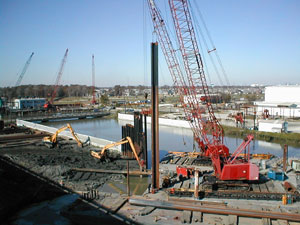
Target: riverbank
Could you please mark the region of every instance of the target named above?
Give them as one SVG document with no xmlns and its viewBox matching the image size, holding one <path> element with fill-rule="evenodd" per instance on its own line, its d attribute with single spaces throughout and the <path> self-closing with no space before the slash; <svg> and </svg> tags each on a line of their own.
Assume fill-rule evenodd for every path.
<svg viewBox="0 0 300 225">
<path fill-rule="evenodd" d="M 264 132 L 239 128 L 227 126 L 223 126 L 225 135 L 231 137 L 237 137 L 242 138 L 248 135 L 249 134 L 253 134 L 255 139 L 257 140 L 261 140 L 263 141 L 276 143 L 282 145 L 286 144 L 290 146 L 296 147 L 300 147 L 300 134 L 298 133 L 278 133 Z"/>
</svg>

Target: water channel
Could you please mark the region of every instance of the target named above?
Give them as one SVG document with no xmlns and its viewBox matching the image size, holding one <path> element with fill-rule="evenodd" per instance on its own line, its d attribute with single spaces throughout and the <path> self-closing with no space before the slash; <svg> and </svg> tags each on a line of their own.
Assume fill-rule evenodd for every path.
<svg viewBox="0 0 300 225">
<path fill-rule="evenodd" d="M 121 126 L 131 122 L 130 121 L 110 119 L 100 118 L 95 119 L 73 120 L 67 122 L 70 123 L 76 132 L 101 138 L 113 141 L 117 141 L 121 139 Z M 169 127 L 165 126 L 159 126 L 159 136 L 160 156 L 162 157 L 169 151 L 193 151 L 193 137 L 192 133 L 190 129 L 182 128 Z M 269 153 L 281 157 L 283 152 L 283 148 L 280 144 L 257 140 L 254 140 L 251 144 L 251 153 Z M 242 143 L 242 139 L 240 138 L 225 137 L 224 142 L 226 146 L 230 149 L 230 152 L 232 152 Z M 300 148 L 296 148 L 289 146 L 288 153 L 290 157 L 300 157 Z M 56 122 L 48 122 L 43 124 L 54 127 L 58 128 L 65 125 L 67 121 L 54 121 Z M 148 151 L 151 147 L 151 133 L 150 126 L 148 123 Z"/>
</svg>

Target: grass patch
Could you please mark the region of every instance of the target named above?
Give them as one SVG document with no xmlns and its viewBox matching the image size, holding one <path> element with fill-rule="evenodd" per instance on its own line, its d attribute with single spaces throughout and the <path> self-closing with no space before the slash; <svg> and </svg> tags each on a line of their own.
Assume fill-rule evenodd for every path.
<svg viewBox="0 0 300 225">
<path fill-rule="evenodd" d="M 300 147 L 300 134 L 298 133 L 276 133 L 266 132 L 256 131 L 244 129 L 233 127 L 227 126 L 223 126 L 224 130 L 224 134 L 227 136 L 234 137 L 238 137 L 243 138 L 249 134 L 253 134 L 255 139 L 257 140 L 261 140 L 269 142 L 274 142 L 280 144 L 286 144 L 295 147 Z"/>
</svg>

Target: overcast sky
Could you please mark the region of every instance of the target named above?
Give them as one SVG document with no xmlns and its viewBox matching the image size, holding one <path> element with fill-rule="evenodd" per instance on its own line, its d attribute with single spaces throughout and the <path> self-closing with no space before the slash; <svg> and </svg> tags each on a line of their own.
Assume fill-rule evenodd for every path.
<svg viewBox="0 0 300 225">
<path fill-rule="evenodd" d="M 152 26 L 145 0 L 0 0 L 0 87 L 13 86 L 16 82 L 21 71 L 31 52 L 35 53 L 28 69 L 21 84 L 54 84 L 60 64 L 66 48 L 70 49 L 61 84 L 84 84 L 91 85 L 92 79 L 91 57 L 95 54 L 96 76 L 96 86 L 104 87 L 118 85 L 150 85 L 149 54 L 150 42 L 156 38 L 152 33 Z M 265 84 L 291 84 L 300 83 L 300 0 L 197 0 L 199 6 L 222 61 L 230 82 L 235 85 L 256 83 Z M 171 85 L 172 81 L 165 64 L 163 57 L 160 53 L 160 85 L 166 84 Z M 156 0 L 163 14 L 169 14 L 168 0 Z M 212 71 L 211 72 L 212 83 L 219 84 Z M 171 20 L 166 19 L 168 26 L 172 28 Z"/>
</svg>

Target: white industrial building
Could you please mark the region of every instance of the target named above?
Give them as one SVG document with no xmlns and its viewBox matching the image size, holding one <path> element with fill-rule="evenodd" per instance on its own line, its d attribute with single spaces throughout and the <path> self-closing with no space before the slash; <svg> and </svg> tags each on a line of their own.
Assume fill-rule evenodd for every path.
<svg viewBox="0 0 300 225">
<path fill-rule="evenodd" d="M 263 114 L 265 110 L 268 110 L 268 112 L 270 116 L 287 117 L 295 118 L 296 117 L 300 117 L 300 85 L 288 85 L 284 86 L 270 86 L 265 88 L 265 101 L 259 102 L 254 102 L 254 103 L 257 107 L 257 113 L 258 115 Z"/>
</svg>

